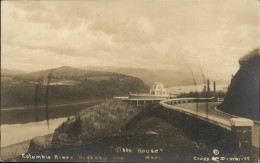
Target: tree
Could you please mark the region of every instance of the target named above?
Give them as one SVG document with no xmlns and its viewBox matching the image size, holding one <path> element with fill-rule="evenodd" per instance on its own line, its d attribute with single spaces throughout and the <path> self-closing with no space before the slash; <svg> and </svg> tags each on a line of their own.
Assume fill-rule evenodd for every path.
<svg viewBox="0 0 260 163">
<path fill-rule="evenodd" d="M 208 94 L 210 91 L 210 82 L 208 78 L 207 80 L 207 88 Z"/>
<path fill-rule="evenodd" d="M 204 92 L 206 92 L 207 88 L 206 89 L 206 84 L 204 82 L 203 91 Z"/>
<path fill-rule="evenodd" d="M 214 80 L 214 93 L 216 93 L 216 82 Z"/>
<path fill-rule="evenodd" d="M 72 132 L 74 136 L 78 136 L 81 132 L 82 126 L 81 118 L 79 114 L 78 116 L 77 114 L 76 119 L 72 126 Z"/>
</svg>

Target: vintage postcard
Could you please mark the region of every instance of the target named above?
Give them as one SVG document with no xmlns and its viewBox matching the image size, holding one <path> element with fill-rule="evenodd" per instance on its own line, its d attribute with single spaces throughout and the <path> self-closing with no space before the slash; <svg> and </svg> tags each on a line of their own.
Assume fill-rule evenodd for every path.
<svg viewBox="0 0 260 163">
<path fill-rule="evenodd" d="M 253 0 L 55 0 L 3 0 L 1 4 L 1 153 L 0 158 L 2 162 L 174 162 L 178 163 L 207 162 L 259 162 L 260 134 L 259 101 L 259 74 L 260 70 L 259 41 L 259 0 Z"/>
</svg>

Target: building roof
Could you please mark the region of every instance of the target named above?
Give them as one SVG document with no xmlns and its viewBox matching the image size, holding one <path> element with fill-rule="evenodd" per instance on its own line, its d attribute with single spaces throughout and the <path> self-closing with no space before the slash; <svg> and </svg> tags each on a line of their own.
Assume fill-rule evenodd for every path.
<svg viewBox="0 0 260 163">
<path fill-rule="evenodd" d="M 158 84 L 163 85 L 162 83 L 158 82 L 154 82 L 154 84 Z"/>
</svg>

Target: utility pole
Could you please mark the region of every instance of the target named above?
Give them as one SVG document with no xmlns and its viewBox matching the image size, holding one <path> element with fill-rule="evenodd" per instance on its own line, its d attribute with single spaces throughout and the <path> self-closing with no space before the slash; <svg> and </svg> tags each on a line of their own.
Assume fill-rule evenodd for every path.
<svg viewBox="0 0 260 163">
<path fill-rule="evenodd" d="M 214 93 L 216 93 L 216 82 L 214 80 Z"/>
<path fill-rule="evenodd" d="M 207 80 L 207 87 L 206 100 L 206 110 L 207 120 L 208 118 L 208 101 L 210 90 L 210 82 L 208 78 Z"/>
</svg>

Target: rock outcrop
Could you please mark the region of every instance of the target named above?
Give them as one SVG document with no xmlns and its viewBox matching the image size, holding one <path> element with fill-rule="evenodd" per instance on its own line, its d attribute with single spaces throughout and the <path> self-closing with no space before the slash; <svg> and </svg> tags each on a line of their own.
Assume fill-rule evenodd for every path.
<svg viewBox="0 0 260 163">
<path fill-rule="evenodd" d="M 240 68 L 233 78 L 232 79 L 226 96 L 223 103 L 219 106 L 219 109 L 225 112 L 235 115 L 256 120 L 259 120 L 259 90 L 260 82 L 259 84 L 260 60 L 259 51 L 260 49 L 256 49 L 251 52 L 243 57 L 239 60 Z"/>
<path fill-rule="evenodd" d="M 51 148 L 51 145 L 53 134 L 48 134 L 50 135 L 43 136 L 39 136 L 32 139 L 30 143 L 28 152 L 35 151 L 33 152 L 38 151 L 43 151 L 48 149 Z"/>
<path fill-rule="evenodd" d="M 141 110 L 135 106 L 131 106 L 121 101 L 110 100 L 101 104 L 90 107 L 80 112 L 76 117 L 69 119 L 56 129 L 53 137 L 52 144 L 53 147 L 61 147 L 73 145 L 79 146 L 90 141 L 94 138 L 97 139 L 112 135 L 116 132 L 123 126 L 131 119 L 137 115 Z"/>
</svg>

